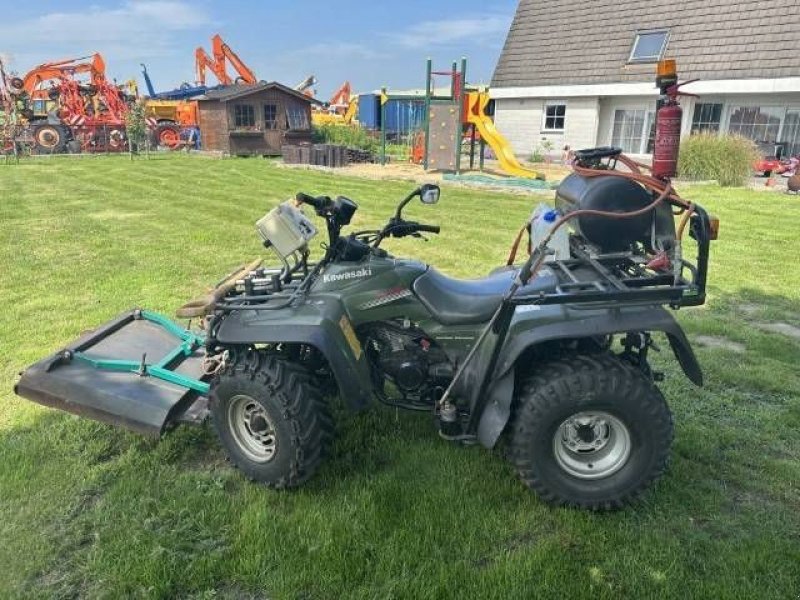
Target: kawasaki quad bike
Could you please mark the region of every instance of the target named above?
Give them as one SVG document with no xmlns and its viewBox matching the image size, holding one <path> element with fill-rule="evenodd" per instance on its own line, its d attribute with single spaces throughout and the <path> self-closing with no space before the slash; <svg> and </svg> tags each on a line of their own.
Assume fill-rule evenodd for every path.
<svg viewBox="0 0 800 600">
<path fill-rule="evenodd" d="M 677 206 L 699 250 L 695 264 L 681 258 L 673 211 L 677 197 L 649 191 L 639 183 L 609 173 L 605 176 L 569 175 L 556 192 L 561 222 L 570 221 L 569 256 L 553 260 L 548 239 L 536 242 L 524 263 L 502 267 L 483 277 L 467 280 L 455 279 L 417 260 L 393 257 L 383 246 L 386 239 L 439 233 L 439 227 L 405 219 L 403 209 L 417 196 L 425 205 L 439 201 L 439 187 L 424 184 L 404 199 L 383 229 L 342 234 L 358 207 L 350 198 L 301 195 L 271 211 L 257 223 L 258 233 L 282 261 L 278 268 L 263 268 L 257 260 L 228 277 L 209 294 L 180 308 L 179 317 L 201 319 L 201 330 L 185 329 L 147 310 L 132 310 L 27 369 L 16 387 L 17 394 L 45 404 L 156 435 L 183 421 L 199 422 L 208 414 L 231 460 L 248 477 L 276 488 L 299 486 L 314 474 L 327 452 L 334 430 L 326 397 L 336 393 L 353 409 L 365 408 L 374 397 L 387 405 L 432 413 L 444 439 L 493 447 L 502 439 L 523 482 L 548 503 L 598 509 L 623 507 L 665 471 L 673 435 L 672 417 L 648 361 L 654 332 L 664 332 L 687 378 L 700 386 L 703 374 L 683 332 L 665 308 L 703 303 L 711 223 L 699 205 Z M 302 213 L 303 204 L 324 219 L 329 237 L 322 260 L 310 262 L 309 242 L 317 233 L 314 223 Z M 604 149 L 586 160 L 617 156 Z"/>
</svg>

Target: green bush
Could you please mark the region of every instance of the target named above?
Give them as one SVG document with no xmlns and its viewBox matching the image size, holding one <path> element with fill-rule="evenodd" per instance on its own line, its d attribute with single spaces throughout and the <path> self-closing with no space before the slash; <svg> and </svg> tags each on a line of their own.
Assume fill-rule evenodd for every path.
<svg viewBox="0 0 800 600">
<path fill-rule="evenodd" d="M 679 177 L 692 180 L 717 180 L 720 186 L 743 186 L 753 171 L 753 163 L 759 158 L 754 142 L 741 136 L 729 134 L 720 136 L 713 133 L 698 133 L 687 138 L 681 143 L 678 169 Z"/>
<path fill-rule="evenodd" d="M 358 148 L 375 153 L 379 152 L 380 146 L 379 141 L 373 137 L 365 130 L 359 127 L 355 127 L 339 125 L 322 125 L 314 127 L 314 139 L 315 143 L 325 143 L 341 145 Z"/>
</svg>

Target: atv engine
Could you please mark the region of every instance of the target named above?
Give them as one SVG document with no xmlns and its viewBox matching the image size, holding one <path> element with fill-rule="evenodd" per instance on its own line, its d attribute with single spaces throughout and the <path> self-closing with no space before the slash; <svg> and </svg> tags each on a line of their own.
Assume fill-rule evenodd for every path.
<svg viewBox="0 0 800 600">
<path fill-rule="evenodd" d="M 442 392 L 453 376 L 454 370 L 444 351 L 440 348 L 421 331 L 407 322 L 397 321 L 384 321 L 369 325 L 364 332 L 367 341 L 365 345 L 373 368 L 377 389 L 383 390 L 385 381 L 389 381 L 403 397 L 403 401 L 412 407 L 428 410 Z"/>
</svg>

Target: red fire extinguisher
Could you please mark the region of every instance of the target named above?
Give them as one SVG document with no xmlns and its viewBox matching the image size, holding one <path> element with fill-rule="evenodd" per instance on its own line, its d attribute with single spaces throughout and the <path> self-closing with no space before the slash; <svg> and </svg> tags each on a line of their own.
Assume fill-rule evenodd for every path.
<svg viewBox="0 0 800 600">
<path fill-rule="evenodd" d="M 676 176 L 680 142 L 682 116 L 683 112 L 678 99 L 679 96 L 696 96 L 692 94 L 680 92 L 680 87 L 698 80 L 693 80 L 682 83 L 677 83 L 677 74 L 674 61 L 664 61 L 665 65 L 659 64 L 657 84 L 661 89 L 661 95 L 656 113 L 656 121 L 652 170 L 653 176 L 662 179 L 668 179 Z"/>
</svg>

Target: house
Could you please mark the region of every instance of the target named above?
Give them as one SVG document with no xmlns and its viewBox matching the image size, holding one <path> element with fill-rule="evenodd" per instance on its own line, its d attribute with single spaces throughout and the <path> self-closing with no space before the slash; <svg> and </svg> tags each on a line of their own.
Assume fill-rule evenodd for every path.
<svg viewBox="0 0 800 600">
<path fill-rule="evenodd" d="M 575 149 L 606 145 L 619 146 L 629 154 L 648 155 L 652 152 L 657 91 L 654 84 L 656 62 L 662 58 L 676 58 L 680 80 L 700 79 L 684 89 L 700 97 L 684 97 L 681 101 L 684 110 L 682 136 L 701 131 L 738 133 L 759 142 L 782 143 L 786 154 L 800 154 L 800 9 L 797 2 L 769 3 L 734 0 L 597 0 L 580 4 L 566 0 L 521 0 L 493 76 L 491 92 L 496 101 L 496 125 L 509 139 L 517 153 L 529 156 L 536 147 L 550 146 L 558 153 L 565 144 Z"/>
<path fill-rule="evenodd" d="M 311 120 L 311 103 L 316 101 L 301 93 L 276 82 L 264 82 L 254 85 L 234 85 L 209 91 L 198 100 L 198 122 L 202 135 L 202 149 L 219 151 L 232 155 L 280 155 L 282 144 L 295 144 L 312 141 Z"/>
</svg>

